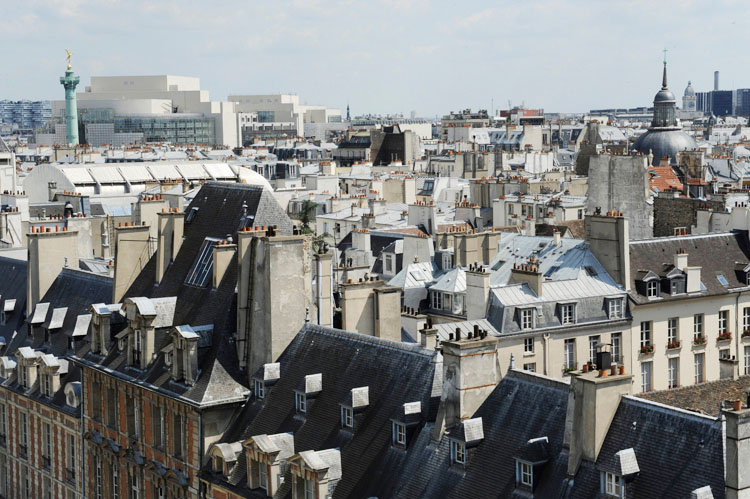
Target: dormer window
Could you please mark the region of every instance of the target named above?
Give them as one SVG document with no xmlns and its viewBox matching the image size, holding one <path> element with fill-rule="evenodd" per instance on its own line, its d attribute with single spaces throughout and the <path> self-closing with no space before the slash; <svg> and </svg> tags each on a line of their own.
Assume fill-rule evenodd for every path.
<svg viewBox="0 0 750 499">
<path fill-rule="evenodd" d="M 392 441 L 395 446 L 404 447 L 406 446 L 406 427 L 404 424 L 397 422 L 393 422 L 392 433 Z"/>
<path fill-rule="evenodd" d="M 533 467 L 531 463 L 524 461 L 520 460 L 516 460 L 516 480 L 518 484 L 533 488 Z"/>
<path fill-rule="evenodd" d="M 42 395 L 48 397 L 52 397 L 52 375 L 44 372 L 41 376 L 42 384 L 41 389 Z"/>
<path fill-rule="evenodd" d="M 533 329 L 534 324 L 533 317 L 534 310 L 530 308 L 520 309 L 520 326 L 522 330 Z"/>
<path fill-rule="evenodd" d="M 264 384 L 261 380 L 255 379 L 254 380 L 254 393 L 256 398 L 259 399 L 264 399 L 265 395 L 265 388 Z"/>
<path fill-rule="evenodd" d="M 451 462 L 454 464 L 465 465 L 466 459 L 466 452 L 465 443 L 455 440 L 451 440 Z"/>
<path fill-rule="evenodd" d="M 296 411 L 299 413 L 305 413 L 306 411 L 307 403 L 306 396 L 304 393 L 296 392 L 296 399 L 295 397 L 296 403 Z"/>
<path fill-rule="evenodd" d="M 562 325 L 573 324 L 576 322 L 575 317 L 575 304 L 571 303 L 560 304 L 560 320 Z"/>
<path fill-rule="evenodd" d="M 619 319 L 623 318 L 623 298 L 613 298 L 608 300 L 609 318 L 612 319 Z"/>
<path fill-rule="evenodd" d="M 216 454 L 213 458 L 213 472 L 216 473 L 224 473 L 224 463 L 222 457 Z"/>
<path fill-rule="evenodd" d="M 609 472 L 604 472 L 603 488 L 602 492 L 608 496 L 617 497 L 623 497 L 624 485 L 621 477 L 613 473 Z"/>
<path fill-rule="evenodd" d="M 27 388 L 28 382 L 28 374 L 27 369 L 29 369 L 25 366 L 21 366 L 18 370 L 19 385 L 25 388 Z"/>
<path fill-rule="evenodd" d="M 658 282 L 654 280 L 653 280 L 646 282 L 646 296 L 649 298 L 654 298 L 659 296 L 658 287 Z"/>
<path fill-rule="evenodd" d="M 349 428 L 349 429 L 353 428 L 354 420 L 354 416 L 352 407 L 341 406 L 341 424 L 343 428 Z"/>
</svg>

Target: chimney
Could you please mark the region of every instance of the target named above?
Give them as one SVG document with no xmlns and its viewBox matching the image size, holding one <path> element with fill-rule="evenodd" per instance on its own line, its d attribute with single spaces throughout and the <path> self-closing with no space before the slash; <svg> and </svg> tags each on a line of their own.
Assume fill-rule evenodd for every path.
<svg viewBox="0 0 750 499">
<path fill-rule="evenodd" d="M 526 283 L 530 287 L 537 297 L 541 297 L 543 293 L 543 274 L 539 271 L 537 263 L 529 263 L 527 264 L 514 264 L 508 284 Z"/>
<path fill-rule="evenodd" d="M 403 238 L 403 265 L 405 266 L 415 261 L 422 262 L 430 262 L 434 254 L 433 241 L 431 237 L 420 236 L 408 234 L 405 234 Z"/>
<path fill-rule="evenodd" d="M 36 305 L 45 294 L 64 267 L 78 268 L 78 233 L 75 231 L 59 230 L 57 226 L 53 229 L 42 227 L 35 229 L 39 231 L 26 234 L 28 250 L 27 301 L 26 299 L 27 315 L 31 315 Z"/>
<path fill-rule="evenodd" d="M 276 360 L 303 326 L 309 316 L 315 317 L 317 312 L 314 308 L 312 282 L 312 256 L 309 238 L 303 235 L 280 236 L 275 228 L 266 232 L 258 231 L 238 231 L 238 291 L 237 316 L 238 332 L 237 347 L 241 365 L 246 367 L 250 377 L 263 365 Z"/>
<path fill-rule="evenodd" d="M 701 289 L 701 266 L 694 266 L 690 267 L 686 266 L 683 270 L 687 273 L 686 286 L 686 293 L 699 292 Z"/>
<path fill-rule="evenodd" d="M 498 339 L 478 330 L 471 338 L 454 339 L 441 342 L 443 361 L 443 391 L 432 437 L 439 441 L 445 430 L 456 427 L 463 421 L 472 417 L 477 410 L 495 388 L 501 377 L 497 351 Z"/>
<path fill-rule="evenodd" d="M 553 233 L 553 244 L 557 247 L 561 246 L 561 235 L 560 231 L 556 228 L 554 228 Z"/>
<path fill-rule="evenodd" d="M 352 248 L 363 251 L 367 252 L 371 252 L 370 235 L 369 230 L 365 229 L 356 229 L 352 231 Z"/>
<path fill-rule="evenodd" d="M 375 308 L 374 314 L 375 318 L 374 331 L 374 336 L 398 342 L 401 342 L 401 320 L 400 316 L 401 296 L 401 288 L 386 286 L 373 289 L 375 298 L 374 302 Z"/>
<path fill-rule="evenodd" d="M 219 287 L 227 269 L 229 266 L 237 250 L 237 245 L 233 244 L 215 244 L 213 247 L 213 259 L 212 282 L 213 288 L 216 289 Z"/>
<path fill-rule="evenodd" d="M 137 226 L 126 224 L 115 228 L 115 264 L 113 288 L 113 303 L 119 303 L 132 284 L 149 261 L 151 255 L 149 242 L 150 228 L 146 225 Z"/>
<path fill-rule="evenodd" d="M 683 249 L 679 249 L 674 256 L 674 266 L 679 270 L 683 271 L 687 268 L 688 260 L 688 254 Z"/>
<path fill-rule="evenodd" d="M 388 314 L 382 318 L 385 320 L 390 316 L 394 317 L 399 329 L 399 342 L 400 340 L 400 326 L 401 322 L 399 313 L 400 309 L 400 288 L 387 287 L 385 281 L 365 278 L 356 282 L 344 283 L 340 285 L 341 295 L 341 309 L 342 329 L 372 336 L 377 336 L 382 333 L 388 336 L 387 330 L 382 328 L 387 328 L 386 324 L 380 324 L 380 313 Z M 399 302 L 395 304 L 395 311 L 383 311 L 382 307 L 394 302 L 394 296 L 377 296 L 375 290 L 383 288 L 389 293 L 398 297 Z"/>
<path fill-rule="evenodd" d="M 184 213 L 175 211 L 163 211 L 157 214 L 158 233 L 157 246 L 156 277 L 156 284 L 160 283 L 169 264 L 174 261 L 180 249 L 183 240 L 184 226 Z"/>
<path fill-rule="evenodd" d="M 585 215 L 585 238 L 589 245 L 590 250 L 616 283 L 622 285 L 626 291 L 630 291 L 630 268 L 628 219 L 620 215 L 611 216 L 599 215 Z"/>
<path fill-rule="evenodd" d="M 524 221 L 524 235 L 531 236 L 535 236 L 535 221 L 532 219 L 527 219 L 525 220 Z"/>
<path fill-rule="evenodd" d="M 466 283 L 466 304 L 467 320 L 482 319 L 486 317 L 488 303 L 490 290 L 490 274 L 482 267 L 478 265 L 471 265 L 465 273 Z"/>
<path fill-rule="evenodd" d="M 171 209 L 168 201 L 161 194 L 151 195 L 143 194 L 141 198 L 134 204 L 133 211 L 133 219 L 135 225 L 146 225 L 150 227 L 150 236 L 154 241 L 158 236 L 159 226 L 158 219 L 158 215 Z"/>
<path fill-rule="evenodd" d="M 728 410 L 722 411 L 726 421 L 725 444 L 725 494 L 727 499 L 747 498 L 750 494 L 750 474 L 748 474 L 747 464 L 750 460 L 750 408 L 746 406 L 738 411 Z"/>
<path fill-rule="evenodd" d="M 331 253 L 317 253 L 314 255 L 315 275 L 315 284 L 316 288 L 314 291 L 316 299 L 317 321 L 319 325 L 333 327 L 333 311 L 334 307 L 333 292 L 333 258 Z"/>
<path fill-rule="evenodd" d="M 428 318 L 427 322 L 425 323 L 423 328 L 419 330 L 420 342 L 421 346 L 426 349 L 431 350 L 435 350 L 437 347 L 437 343 L 438 339 L 437 334 L 437 329 L 432 326 L 431 319 Z"/>
<path fill-rule="evenodd" d="M 572 373 L 569 400 L 565 427 L 566 429 L 563 445 L 569 447 L 568 472 L 569 477 L 575 475 L 582 459 L 594 463 L 597 457 L 619 404 L 621 396 L 630 393 L 632 379 L 632 375 L 613 375 L 606 377 L 599 377 L 596 371 L 585 373 Z"/>
</svg>

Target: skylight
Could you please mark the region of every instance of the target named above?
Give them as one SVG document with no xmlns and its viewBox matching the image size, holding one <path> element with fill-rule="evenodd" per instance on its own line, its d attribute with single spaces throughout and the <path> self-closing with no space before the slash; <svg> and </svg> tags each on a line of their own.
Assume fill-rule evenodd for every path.
<svg viewBox="0 0 750 499">
<path fill-rule="evenodd" d="M 592 277 L 597 275 L 598 273 L 594 267 L 590 266 L 586 266 L 584 267 L 589 276 L 591 276 Z"/>
<path fill-rule="evenodd" d="M 185 281 L 185 284 L 198 287 L 205 287 L 207 282 L 213 268 L 213 247 L 218 241 L 218 239 L 208 237 L 204 239 L 197 257 L 190 270 Z"/>
<path fill-rule="evenodd" d="M 722 286 L 727 287 L 729 284 L 727 280 L 723 274 L 717 274 L 717 279 L 720 283 Z"/>
<path fill-rule="evenodd" d="M 558 266 L 553 266 L 546 271 L 548 272 L 545 272 L 544 277 L 549 277 L 558 270 L 561 268 Z"/>
</svg>

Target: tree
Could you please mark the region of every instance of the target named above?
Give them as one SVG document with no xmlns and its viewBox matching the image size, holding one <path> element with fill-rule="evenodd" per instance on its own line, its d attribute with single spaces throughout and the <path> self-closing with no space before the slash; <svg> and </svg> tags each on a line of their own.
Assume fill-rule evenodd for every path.
<svg viewBox="0 0 750 499">
<path fill-rule="evenodd" d="M 303 233 L 308 234 L 312 232 L 309 226 L 311 221 L 315 218 L 316 211 L 319 204 L 309 200 L 304 200 L 300 206 L 299 219 L 302 225 Z"/>
</svg>

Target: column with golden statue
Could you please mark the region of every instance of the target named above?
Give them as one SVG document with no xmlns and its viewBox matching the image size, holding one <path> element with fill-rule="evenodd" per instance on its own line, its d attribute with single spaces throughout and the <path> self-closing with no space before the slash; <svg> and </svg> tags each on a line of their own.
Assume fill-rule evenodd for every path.
<svg viewBox="0 0 750 499">
<path fill-rule="evenodd" d="M 72 71 L 71 60 L 72 52 L 66 49 L 67 57 L 67 68 L 64 76 L 60 78 L 60 83 L 64 86 L 65 90 L 66 107 L 65 111 L 66 137 L 67 145 L 74 146 L 79 144 L 77 106 L 76 95 L 75 90 L 81 79 Z"/>
</svg>

